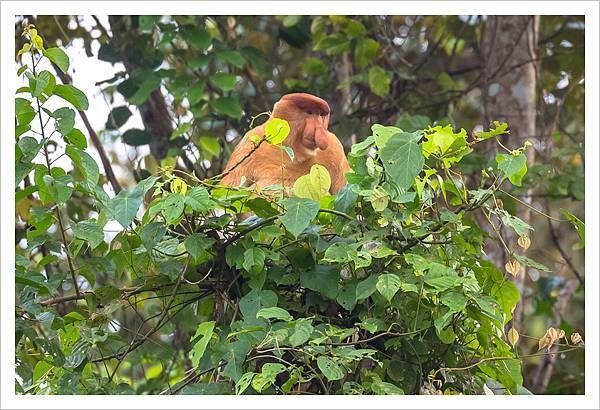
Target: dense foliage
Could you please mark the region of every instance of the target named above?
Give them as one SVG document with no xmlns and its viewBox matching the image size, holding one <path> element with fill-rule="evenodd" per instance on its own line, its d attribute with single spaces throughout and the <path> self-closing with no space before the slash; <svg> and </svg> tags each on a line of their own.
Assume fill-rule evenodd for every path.
<svg viewBox="0 0 600 410">
<path fill-rule="evenodd" d="M 246 130 L 254 114 L 267 110 L 270 92 L 262 85 L 273 69 L 261 50 L 239 40 L 239 26 L 215 18 L 201 28 L 186 16 L 166 22 L 150 15 L 128 20 L 115 18 L 111 42 L 100 46 L 99 59 L 123 63 L 126 70 L 106 82 L 106 94 L 120 93 L 129 103 L 112 108 L 104 137 L 117 136 L 130 145 L 152 147 L 130 188 L 115 189 L 88 151 L 87 138 L 75 125 L 76 112 L 90 109 L 85 93 L 64 80 L 70 60 L 60 47 L 48 47 L 33 25 L 25 28 L 18 76 L 26 79 L 16 98 L 16 186 L 17 221 L 27 245 L 16 249 L 17 390 L 21 393 L 50 394 L 144 393 L 227 394 L 319 393 L 324 394 L 527 394 L 522 371 L 524 360 L 548 354 L 539 348 L 557 347 L 568 355 L 580 355 L 583 344 L 574 329 L 567 325 L 536 334 L 536 352 L 528 353 L 519 347 L 525 333 L 512 328 L 513 310 L 522 296 L 510 279 L 523 264 L 547 275 L 535 309 L 550 313 L 563 281 L 550 268 L 530 257 L 537 230 L 515 214 L 519 194 L 545 181 L 549 195 L 582 199 L 582 145 L 568 145 L 532 167 L 527 165 L 525 148 L 506 141 L 509 124 L 494 121 L 486 131 L 469 133 L 448 118 L 465 116 L 461 99 L 456 112 L 440 112 L 456 84 L 445 71 L 434 82 L 445 90 L 439 101 L 433 93 L 429 115 L 394 115 L 399 95 L 412 105 L 414 73 L 403 73 L 368 19 L 287 16 L 279 20 L 279 36 L 288 43 L 276 70 L 286 72 L 282 87 L 334 95 L 336 84 L 327 82 L 329 66 L 321 59 L 306 56 L 301 64 L 289 65 L 307 44 L 333 58 L 351 58 L 354 70 L 345 80 L 355 85 L 363 112 L 347 113 L 350 120 L 337 124 L 338 135 L 353 128 L 355 144 L 349 141 L 350 183 L 335 196 L 329 195 L 329 177 L 323 167 L 315 167 L 287 193 L 277 185 L 260 191 L 219 187 L 228 129 Z M 171 107 L 177 118 L 164 141 L 148 117 L 145 129 L 120 130 L 136 105 L 141 111 L 162 85 L 172 98 Z M 460 53 L 478 26 L 462 23 L 464 38 L 445 39 L 445 54 Z M 485 253 L 485 240 L 498 242 L 511 258 L 500 266 Z M 563 209 L 562 217 L 570 221 L 583 247 L 584 225 L 573 213 Z M 477 147 L 497 140 L 500 151 L 487 161 Z M 123 228 L 106 242 L 105 225 L 113 219 Z M 511 229 L 518 241 L 506 243 L 499 228 Z M 129 24 L 133 34 L 117 36 L 115 27 Z M 52 111 L 44 107 L 48 100 L 61 100 L 63 106 Z M 63 84 L 49 71 L 38 68 L 51 61 Z M 73 169 L 55 165 L 56 160 L 67 155 Z M 579 133 L 577 116 L 565 126 Z M 454 31 L 458 20 L 435 29 Z M 133 47 L 143 40 L 156 47 Z M 267 127 L 266 143 L 282 144 L 271 138 Z M 237 215 L 249 212 L 254 215 L 242 221 Z M 465 128 L 472 129 L 472 119 L 464 118 Z M 368 104 L 381 106 L 377 115 Z"/>
</svg>

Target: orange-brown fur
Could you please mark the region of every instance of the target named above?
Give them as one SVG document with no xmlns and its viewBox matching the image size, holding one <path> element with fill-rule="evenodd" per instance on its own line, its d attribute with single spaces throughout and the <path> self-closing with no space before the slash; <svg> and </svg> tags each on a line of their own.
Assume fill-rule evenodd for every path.
<svg viewBox="0 0 600 410">
<path fill-rule="evenodd" d="M 288 121 L 291 130 L 283 145 L 290 146 L 294 152 L 294 161 L 278 147 L 264 142 L 247 158 L 241 164 L 240 161 L 256 146 L 250 140 L 250 136 L 255 135 L 262 139 L 264 135 L 265 123 L 248 131 L 234 150 L 225 168 L 226 174 L 220 183 L 229 186 L 252 186 L 263 187 L 282 183 L 282 170 L 283 172 L 283 183 L 286 188 L 290 188 L 299 177 L 308 174 L 313 163 L 323 165 L 329 172 L 332 182 L 330 192 L 335 194 L 347 183 L 344 174 L 350 170 L 342 145 L 335 135 L 328 131 L 329 107 L 325 101 L 309 94 L 300 93 L 284 95 L 275 105 L 270 118 L 280 118 Z"/>
</svg>

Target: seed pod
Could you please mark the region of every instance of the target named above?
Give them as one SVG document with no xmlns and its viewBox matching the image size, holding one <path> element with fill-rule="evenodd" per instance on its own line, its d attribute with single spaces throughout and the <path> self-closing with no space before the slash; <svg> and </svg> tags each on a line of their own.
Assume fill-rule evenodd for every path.
<svg viewBox="0 0 600 410">
<path fill-rule="evenodd" d="M 519 246 L 523 248 L 525 251 L 530 247 L 531 243 L 531 241 L 529 237 L 527 236 L 522 236 L 520 237 L 519 237 L 517 242 Z"/>
<path fill-rule="evenodd" d="M 506 271 L 511 274 L 511 275 L 516 277 L 516 276 L 519 272 L 521 268 L 520 264 L 519 262 L 515 260 L 511 260 L 506 263 L 505 266 Z"/>
<path fill-rule="evenodd" d="M 517 330 L 513 327 L 510 327 L 512 328 L 508 331 L 507 336 L 509 343 L 514 347 L 517 343 L 519 339 L 519 334 Z"/>
</svg>

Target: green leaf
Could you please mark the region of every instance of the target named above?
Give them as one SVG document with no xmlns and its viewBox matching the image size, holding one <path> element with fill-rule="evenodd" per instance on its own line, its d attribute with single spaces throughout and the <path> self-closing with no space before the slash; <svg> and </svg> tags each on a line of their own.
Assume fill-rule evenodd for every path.
<svg viewBox="0 0 600 410">
<path fill-rule="evenodd" d="M 52 113 L 52 117 L 55 119 L 55 126 L 56 130 L 62 135 L 66 135 L 70 133 L 73 129 L 75 121 L 75 113 L 72 109 L 65 107 L 58 109 Z"/>
<path fill-rule="evenodd" d="M 527 172 L 527 165 L 526 163 L 527 159 L 524 153 L 520 153 L 516 155 L 499 154 L 496 155 L 496 160 L 498 167 L 508 178 L 512 184 L 517 186 L 521 186 L 522 179 Z"/>
<path fill-rule="evenodd" d="M 211 43 L 212 39 L 210 34 L 206 31 L 199 28 L 193 27 L 186 27 L 182 30 L 182 34 L 185 40 L 194 48 L 201 51 L 207 49 Z"/>
<path fill-rule="evenodd" d="M 149 144 L 151 140 L 151 135 L 147 131 L 139 129 L 129 129 L 122 135 L 122 139 L 124 143 L 134 146 L 138 146 L 142 145 Z"/>
<path fill-rule="evenodd" d="M 585 225 L 583 221 L 567 210 L 563 208 L 559 208 L 563 214 L 571 223 L 577 232 L 580 240 L 580 243 L 583 247 L 585 244 Z"/>
<path fill-rule="evenodd" d="M 514 253 L 513 256 L 515 259 L 527 266 L 542 271 L 550 273 L 552 272 L 552 270 L 546 266 L 536 261 L 525 256 Z"/>
<path fill-rule="evenodd" d="M 243 374 L 241 378 L 236 382 L 235 387 L 235 394 L 237 395 L 241 395 L 249 386 L 255 374 L 254 372 L 248 372 L 244 374 Z"/>
<path fill-rule="evenodd" d="M 356 299 L 359 301 L 365 299 L 373 294 L 377 288 L 376 285 L 378 282 L 378 275 L 372 275 L 357 284 L 356 289 Z"/>
<path fill-rule="evenodd" d="M 466 130 L 462 129 L 457 133 L 454 132 L 452 125 L 448 125 L 446 126 L 437 126 L 429 128 L 425 132 L 426 141 L 423 144 L 423 154 L 427 159 L 432 154 L 436 154 L 439 156 L 444 156 L 451 153 L 461 154 L 464 151 L 458 151 L 467 146 L 466 137 Z M 460 156 L 457 160 L 461 158 Z"/>
<path fill-rule="evenodd" d="M 515 216 L 510 214 L 505 210 L 501 210 L 500 215 L 502 221 L 504 225 L 513 229 L 518 236 L 523 236 L 527 235 L 528 231 L 534 228 L 519 218 Z"/>
<path fill-rule="evenodd" d="M 153 30 L 156 21 L 160 20 L 160 16 L 150 15 L 140 15 L 139 18 L 139 23 L 140 31 L 144 33 L 151 33 Z"/>
<path fill-rule="evenodd" d="M 151 222 L 141 228 L 139 235 L 142 243 L 149 253 L 155 246 L 164 236 L 166 232 L 166 227 L 163 223 L 157 222 Z"/>
<path fill-rule="evenodd" d="M 212 246 L 215 241 L 211 238 L 209 238 L 205 235 L 201 233 L 195 233 L 187 238 L 184 242 L 185 247 L 188 252 L 194 260 L 198 260 L 198 258 L 202 255 L 204 251 L 208 250 Z"/>
<path fill-rule="evenodd" d="M 163 371 L 163 367 L 161 363 L 156 364 L 149 367 L 145 370 L 145 375 L 146 379 L 151 380 L 157 378 L 161 375 Z"/>
<path fill-rule="evenodd" d="M 346 375 L 342 368 L 328 357 L 324 356 L 319 356 L 317 359 L 317 364 L 319 368 L 328 381 L 333 381 L 342 379 Z"/>
<path fill-rule="evenodd" d="M 239 307 L 240 311 L 245 318 L 256 318 L 256 315 L 261 308 L 273 307 L 277 305 L 278 298 L 276 293 L 271 290 L 259 290 L 253 289 L 240 299 Z"/>
<path fill-rule="evenodd" d="M 18 142 L 16 148 L 21 149 L 21 155 L 20 160 L 23 162 L 29 162 L 33 160 L 37 155 L 43 144 L 35 139 L 36 138 L 26 136 L 21 138 Z"/>
<path fill-rule="evenodd" d="M 273 319 L 280 320 L 288 322 L 294 319 L 286 310 L 278 307 L 269 307 L 267 308 L 263 308 L 258 311 L 256 315 L 257 319 L 261 317 L 268 320 Z"/>
<path fill-rule="evenodd" d="M 30 123 L 36 115 L 36 111 L 33 108 L 28 100 L 21 98 L 15 98 L 15 112 L 19 126 L 24 126 Z"/>
<path fill-rule="evenodd" d="M 241 118 L 242 114 L 242 108 L 239 102 L 236 98 L 232 97 L 222 97 L 210 102 L 214 110 L 219 114 L 228 116 L 237 119 Z"/>
<path fill-rule="evenodd" d="M 425 283 L 439 291 L 443 291 L 453 287 L 459 284 L 461 280 L 461 278 L 457 276 L 441 276 L 433 277 L 425 276 Z"/>
<path fill-rule="evenodd" d="M 125 228 L 126 228 L 130 225 L 138 211 L 142 203 L 143 199 L 142 191 L 138 186 L 131 190 L 123 190 L 111 200 L 112 217 Z"/>
<path fill-rule="evenodd" d="M 84 176 L 87 182 L 92 185 L 96 185 L 98 181 L 100 173 L 98 165 L 94 159 L 88 154 L 84 151 L 79 149 L 72 146 L 66 146 L 66 154 L 72 159 L 73 163 L 79 170 Z"/>
<path fill-rule="evenodd" d="M 402 113 L 398 119 L 396 125 L 406 132 L 413 132 L 418 130 L 422 130 L 428 127 L 432 123 L 429 117 L 422 115 L 410 115 L 406 113 Z"/>
<path fill-rule="evenodd" d="M 357 40 L 356 46 L 354 52 L 355 62 L 357 68 L 363 68 L 367 66 L 375 60 L 380 49 L 380 44 L 376 41 L 370 38 L 361 38 Z"/>
<path fill-rule="evenodd" d="M 404 391 L 402 389 L 391 383 L 385 382 L 379 380 L 371 383 L 371 389 L 374 394 L 381 395 L 404 395 Z"/>
<path fill-rule="evenodd" d="M 290 198 L 282 201 L 282 204 L 286 210 L 282 216 L 279 216 L 279 219 L 290 233 L 296 238 L 307 228 L 318 213 L 319 209 L 319 204 L 314 200 L 303 198 Z"/>
<path fill-rule="evenodd" d="M 45 49 L 42 54 L 55 64 L 62 72 L 66 74 L 68 70 L 69 66 L 69 58 L 67 54 L 61 49 L 56 47 Z"/>
<path fill-rule="evenodd" d="M 213 56 L 211 55 L 200 55 L 192 58 L 188 60 L 187 64 L 189 68 L 193 69 L 197 69 L 208 66 Z"/>
<path fill-rule="evenodd" d="M 42 181 L 36 182 L 40 189 L 39 193 L 44 204 L 53 201 L 56 203 L 65 203 L 71 196 L 73 188 L 68 185 L 72 182 L 72 178 L 67 175 L 57 175 L 56 177 L 49 175 L 42 175 Z"/>
<path fill-rule="evenodd" d="M 328 247 L 322 259 L 323 261 L 335 263 L 347 262 L 351 260 L 350 253 L 352 252 L 356 252 L 356 248 L 344 242 L 337 242 Z"/>
<path fill-rule="evenodd" d="M 83 92 L 77 88 L 71 85 L 56 85 L 53 90 L 53 94 L 58 96 L 62 98 L 72 104 L 76 109 L 80 111 L 84 111 L 88 109 L 89 103 L 87 98 Z"/>
<path fill-rule="evenodd" d="M 49 71 L 45 70 L 41 72 L 35 77 L 29 80 L 29 84 L 31 91 L 32 96 L 36 97 L 40 97 L 44 91 L 48 95 L 52 93 L 52 92 L 55 87 L 56 81 L 53 75 Z"/>
<path fill-rule="evenodd" d="M 99 304 L 107 304 L 114 300 L 118 299 L 121 295 L 121 291 L 117 288 L 109 285 L 106 285 L 101 287 L 94 290 L 94 293 L 98 299 Z"/>
<path fill-rule="evenodd" d="M 104 239 L 104 235 L 102 227 L 96 221 L 90 220 L 85 220 L 75 224 L 71 226 L 75 237 L 83 240 L 88 242 L 92 250 L 102 243 Z"/>
<path fill-rule="evenodd" d="M 369 69 L 368 76 L 369 87 L 370 87 L 372 92 L 376 95 L 383 97 L 387 96 L 389 92 L 392 77 L 389 72 L 385 70 L 380 66 L 377 65 Z"/>
<path fill-rule="evenodd" d="M 373 137 L 376 145 L 379 149 L 383 148 L 392 136 L 403 132 L 403 130 L 397 127 L 391 126 L 383 126 L 379 124 L 374 124 L 371 128 Z"/>
<path fill-rule="evenodd" d="M 383 274 L 378 277 L 376 285 L 376 289 L 390 302 L 395 294 L 397 293 L 400 288 L 401 282 L 400 278 L 395 274 Z"/>
<path fill-rule="evenodd" d="M 231 64 L 238 68 L 242 68 L 245 64 L 245 60 L 243 56 L 239 52 L 232 50 L 223 50 L 216 53 L 218 58 Z"/>
<path fill-rule="evenodd" d="M 381 186 L 377 186 L 371 193 L 368 198 L 375 212 L 383 212 L 387 207 L 389 203 L 389 196 L 387 192 Z"/>
<path fill-rule="evenodd" d="M 495 128 L 488 131 L 475 132 L 475 137 L 480 140 L 485 140 L 494 137 L 499 136 L 510 133 L 508 129 L 508 125 L 506 122 L 492 121 Z"/>
<path fill-rule="evenodd" d="M 292 347 L 296 347 L 305 344 L 310 338 L 314 330 L 312 324 L 308 321 L 303 320 L 296 323 L 293 332 L 289 337 L 289 342 Z"/>
<path fill-rule="evenodd" d="M 380 157 L 386 171 L 399 188 L 406 190 L 412 186 L 415 178 L 422 170 L 424 163 L 424 158 L 421 146 L 416 141 L 418 134 L 414 134 L 403 132 L 392 137 L 380 151 Z"/>
<path fill-rule="evenodd" d="M 186 193 L 185 200 L 185 204 L 190 206 L 194 212 L 205 212 L 212 209 L 213 203 L 209 196 L 208 191 L 204 187 L 198 186 L 193 188 Z"/>
<path fill-rule="evenodd" d="M 190 122 L 186 122 L 178 126 L 173 132 L 170 137 L 171 141 L 176 139 L 176 138 L 180 137 L 186 133 L 191 129 L 192 124 Z"/>
<path fill-rule="evenodd" d="M 222 375 L 229 378 L 235 382 L 242 376 L 242 365 L 244 364 L 246 356 L 250 349 L 249 343 L 247 339 L 243 339 L 229 344 L 225 347 L 226 353 L 223 358 L 227 363 L 222 372 Z"/>
<path fill-rule="evenodd" d="M 321 39 L 317 41 L 313 48 L 316 51 L 324 51 L 328 55 L 334 55 L 341 54 L 344 52 L 350 51 L 350 43 L 349 39 L 345 36 L 339 33 L 334 34 L 322 37 Z"/>
<path fill-rule="evenodd" d="M 258 392 L 262 391 L 269 386 L 275 383 L 277 375 L 285 371 L 286 371 L 286 367 L 280 363 L 265 363 L 262 368 L 262 372 L 255 375 L 252 381 L 252 387 Z"/>
<path fill-rule="evenodd" d="M 302 271 L 300 274 L 300 283 L 302 287 L 315 291 L 328 298 L 334 300 L 336 299 L 338 292 L 338 283 L 340 279 L 340 271 L 336 267 L 331 265 L 319 264 L 306 271 Z"/>
<path fill-rule="evenodd" d="M 342 307 L 350 312 L 353 310 L 356 305 L 357 301 L 356 296 L 356 281 L 345 281 L 340 289 L 336 298 L 337 301 Z"/>
<path fill-rule="evenodd" d="M 291 161 L 294 161 L 295 155 L 293 150 L 292 147 L 288 146 L 282 146 L 279 148 L 283 149 L 286 154 L 287 154 Z"/>
<path fill-rule="evenodd" d="M 259 271 L 263 269 L 264 265 L 265 257 L 265 252 L 261 248 L 255 247 L 246 249 L 244 253 L 244 257 L 243 268 L 250 272 L 250 271 L 254 269 Z"/>
<path fill-rule="evenodd" d="M 192 347 L 189 353 L 193 368 L 198 368 L 199 364 L 212 337 L 213 332 L 215 325 L 215 321 L 210 321 L 208 322 L 204 322 L 199 325 L 198 326 L 194 335 L 191 339 L 191 342 L 201 336 Z"/>
<path fill-rule="evenodd" d="M 85 135 L 78 129 L 77 128 L 73 128 L 68 134 L 64 136 L 68 142 L 68 143 L 73 145 L 73 146 L 82 150 L 86 149 L 87 147 L 87 139 Z"/>
<path fill-rule="evenodd" d="M 171 224 L 175 222 L 182 214 L 184 210 L 185 204 L 185 199 L 183 195 L 176 193 L 171 193 L 163 199 L 161 208 L 163 216 L 165 217 L 167 223 Z"/>
<path fill-rule="evenodd" d="M 161 82 L 161 78 L 156 75 L 155 73 L 151 72 L 141 83 L 136 91 L 132 96 L 128 98 L 129 102 L 135 105 L 141 105 L 146 102 L 152 93 L 153 92 L 160 87 Z"/>
<path fill-rule="evenodd" d="M 272 117 L 267 123 L 265 127 L 265 138 L 267 142 L 274 145 L 278 145 L 282 143 L 288 136 L 290 132 L 290 128 L 289 124 L 286 120 L 278 118 Z"/>
<path fill-rule="evenodd" d="M 109 112 L 108 118 L 106 122 L 105 129 L 110 130 L 115 130 L 119 128 L 125 124 L 132 114 L 130 110 L 127 106 L 119 106 L 114 108 Z"/>
<path fill-rule="evenodd" d="M 464 310 L 469 299 L 464 294 L 457 292 L 449 292 L 443 294 L 440 299 L 441 303 L 446 306 L 449 307 L 451 312 L 460 312 Z"/>
<path fill-rule="evenodd" d="M 32 379 L 33 383 L 44 381 L 49 372 L 54 368 L 54 366 L 46 361 L 41 360 L 36 363 L 36 364 L 33 370 Z"/>
<path fill-rule="evenodd" d="M 232 74 L 226 73 L 217 73 L 210 76 L 209 79 L 213 84 L 219 88 L 224 91 L 230 91 L 235 88 L 236 80 L 236 76 Z"/>
<path fill-rule="evenodd" d="M 208 136 L 203 136 L 198 139 L 198 144 L 201 151 L 204 157 L 208 159 L 214 158 L 218 158 L 221 152 L 221 146 L 217 138 L 212 137 Z"/>
<path fill-rule="evenodd" d="M 326 168 L 318 164 L 313 164 L 310 170 L 310 173 L 302 176 L 296 180 L 293 187 L 294 194 L 299 197 L 311 199 L 317 201 L 328 195 L 331 184 L 331 178 Z"/>
<path fill-rule="evenodd" d="M 202 100 L 203 95 L 206 84 L 204 81 L 200 80 L 201 81 L 196 81 L 190 88 L 187 97 L 189 102 L 191 106 L 195 105 Z"/>
<path fill-rule="evenodd" d="M 495 283 L 492 287 L 490 293 L 497 301 L 504 314 L 505 319 L 503 324 L 506 324 L 512 317 L 512 313 L 516 305 L 520 299 L 520 293 L 514 284 L 510 281 L 504 279 L 501 273 L 500 274 L 502 279 L 499 283 Z"/>
<path fill-rule="evenodd" d="M 346 24 L 342 31 L 352 38 L 365 36 L 367 33 L 367 29 L 360 21 L 349 19 Z"/>
<path fill-rule="evenodd" d="M 346 213 L 351 212 L 355 207 L 358 196 L 353 190 L 353 185 L 350 184 L 343 187 L 337 194 L 334 204 L 334 208 L 339 211 Z"/>
</svg>

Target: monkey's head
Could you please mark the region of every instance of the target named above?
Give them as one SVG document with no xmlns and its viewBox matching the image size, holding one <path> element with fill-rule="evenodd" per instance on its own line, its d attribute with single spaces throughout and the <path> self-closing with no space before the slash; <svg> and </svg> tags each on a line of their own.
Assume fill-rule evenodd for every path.
<svg viewBox="0 0 600 410">
<path fill-rule="evenodd" d="M 291 130 L 285 144 L 290 146 L 296 151 L 301 148 L 310 155 L 314 155 L 317 149 L 325 150 L 328 146 L 328 127 L 330 112 L 329 104 L 324 100 L 311 94 L 303 93 L 291 93 L 283 96 L 274 106 L 272 117 L 284 119 L 289 122 Z"/>
</svg>

